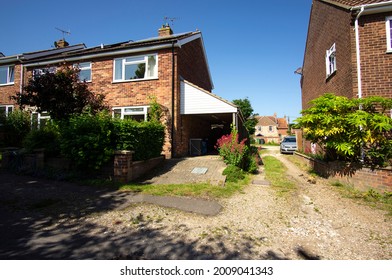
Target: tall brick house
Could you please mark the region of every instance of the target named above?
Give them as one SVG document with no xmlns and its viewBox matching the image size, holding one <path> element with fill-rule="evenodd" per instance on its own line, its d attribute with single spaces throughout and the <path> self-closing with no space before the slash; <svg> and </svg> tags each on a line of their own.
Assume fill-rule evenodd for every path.
<svg viewBox="0 0 392 280">
<path fill-rule="evenodd" d="M 307 110 L 310 101 L 326 93 L 332 93 L 350 98 L 362 98 L 375 95 L 388 98 L 392 97 L 392 51 L 392 1 L 372 0 L 313 0 L 308 29 L 307 39 L 303 65 L 301 70 L 302 108 Z"/>
<path fill-rule="evenodd" d="M 84 44 L 70 45 L 62 39 L 54 43 L 57 48 L 41 51 L 9 56 L 0 55 L 0 113 L 6 114 L 14 110 L 16 106 L 9 97 L 22 90 L 28 80 L 35 75 L 39 75 L 44 71 L 54 71 L 61 65 L 77 65 L 81 70 L 80 77 L 88 83 L 89 88 L 92 92 L 104 94 L 114 116 L 122 118 L 133 118 L 141 121 L 146 120 L 149 109 L 150 97 L 155 96 L 157 101 L 162 107 L 164 111 L 164 123 L 166 127 L 166 137 L 163 152 L 167 158 L 190 155 L 191 146 L 201 139 L 207 139 L 210 147 L 214 145 L 218 137 L 230 131 L 230 124 L 235 124 L 244 136 L 243 121 L 238 107 L 212 93 L 213 84 L 205 50 L 201 31 L 174 34 L 169 26 L 162 26 L 158 32 L 158 37 L 136 41 L 128 41 L 119 43 L 88 48 Z M 48 118 L 43 115 L 35 114 L 39 121 Z"/>
</svg>

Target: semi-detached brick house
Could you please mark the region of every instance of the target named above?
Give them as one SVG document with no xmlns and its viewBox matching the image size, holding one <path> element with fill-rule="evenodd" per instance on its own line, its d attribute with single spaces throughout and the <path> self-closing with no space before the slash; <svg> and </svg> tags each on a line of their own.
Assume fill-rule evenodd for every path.
<svg viewBox="0 0 392 280">
<path fill-rule="evenodd" d="M 380 96 L 388 98 L 392 98 L 392 1 L 372 0 L 313 0 L 309 24 L 304 60 L 301 72 L 302 104 L 303 109 L 308 109 L 310 101 L 326 93 L 333 93 L 350 98 L 362 98 L 370 96 Z M 309 152 L 309 144 L 304 149 Z"/>
<path fill-rule="evenodd" d="M 158 102 L 164 110 L 164 123 L 166 127 L 166 137 L 163 152 L 167 158 L 185 156 L 191 154 L 200 154 L 200 139 L 207 139 L 208 147 L 212 149 L 216 141 L 222 134 L 230 132 L 230 124 L 235 124 L 244 136 L 243 121 L 239 108 L 233 104 L 212 93 L 213 84 L 207 59 L 201 32 L 197 31 L 179 34 L 173 34 L 171 28 L 164 25 L 158 32 L 158 37 L 137 41 L 128 41 L 119 43 L 88 48 L 83 44 L 69 46 L 63 39 L 55 43 L 56 48 L 42 51 L 10 56 L 0 55 L 0 110 L 7 114 L 16 108 L 9 97 L 22 90 L 29 78 L 34 75 L 38 75 L 44 70 L 53 71 L 62 64 L 73 65 L 78 65 L 81 70 L 80 76 L 88 82 L 89 88 L 92 92 L 104 94 L 113 114 L 122 118 L 131 117 L 142 121 L 147 118 L 151 96 L 155 96 Z"/>
</svg>

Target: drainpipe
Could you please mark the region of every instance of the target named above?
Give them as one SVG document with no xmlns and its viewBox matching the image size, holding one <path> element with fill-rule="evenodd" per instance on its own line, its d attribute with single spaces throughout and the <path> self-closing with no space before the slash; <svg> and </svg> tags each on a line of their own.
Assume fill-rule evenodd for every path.
<svg viewBox="0 0 392 280">
<path fill-rule="evenodd" d="M 171 134 L 171 157 L 173 158 L 175 154 L 174 149 L 174 135 L 175 135 L 174 131 L 175 119 L 174 121 L 175 111 L 175 72 L 174 74 L 175 69 L 175 65 L 174 44 L 176 43 L 172 42 L 172 120 L 171 127 L 172 125 Z"/>
<path fill-rule="evenodd" d="M 365 9 L 362 5 L 360 11 L 356 17 L 355 22 L 355 31 L 356 51 L 357 69 L 357 73 L 358 93 L 357 95 L 359 100 L 362 98 L 362 87 L 361 72 L 360 51 L 359 29 L 359 19 Z M 363 147 L 363 143 L 362 142 L 361 149 L 361 161 L 363 164 L 365 155 Z M 362 109 L 362 105 L 360 103 L 359 107 L 360 111 Z M 360 130 L 362 130 L 362 126 L 360 126 Z"/>
<path fill-rule="evenodd" d="M 360 53 L 360 49 L 359 30 L 359 19 L 362 14 L 364 11 L 364 6 L 361 6 L 361 7 L 360 11 L 356 17 L 355 22 L 355 32 L 356 50 L 357 70 L 357 77 L 358 89 L 358 93 L 357 95 L 360 100 L 362 97 L 362 89 L 361 70 Z"/>
</svg>

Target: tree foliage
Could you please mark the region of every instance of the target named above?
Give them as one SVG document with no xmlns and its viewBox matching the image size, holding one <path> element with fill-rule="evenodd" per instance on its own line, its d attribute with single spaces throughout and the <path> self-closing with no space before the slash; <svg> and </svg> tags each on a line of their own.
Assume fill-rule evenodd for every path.
<svg viewBox="0 0 392 280">
<path fill-rule="evenodd" d="M 302 128 L 306 139 L 318 144 L 325 150 L 325 158 L 331 160 L 343 160 L 353 162 L 360 162 L 372 167 L 383 166 L 389 163 L 392 158 L 392 119 L 387 115 L 392 107 L 392 100 L 380 97 L 369 97 L 361 99 L 349 99 L 345 97 L 332 94 L 326 94 L 311 101 L 312 107 L 302 111 L 303 116 L 297 119 L 297 127 Z"/>
<path fill-rule="evenodd" d="M 253 135 L 255 132 L 255 127 L 258 121 L 254 118 L 253 109 L 251 105 L 250 100 L 247 98 L 243 99 L 236 99 L 232 101 L 233 103 L 239 107 L 245 119 L 244 125 L 247 129 L 249 133 L 249 135 Z"/>
<path fill-rule="evenodd" d="M 87 112 L 94 114 L 107 108 L 104 102 L 104 95 L 94 94 L 89 90 L 86 82 L 79 81 L 79 70 L 72 67 L 62 66 L 55 74 L 48 71 L 41 75 L 30 79 L 22 92 L 16 94 L 13 98 L 21 108 L 28 106 L 36 107 L 39 113 L 48 112 L 52 119 L 59 120 L 69 119 L 71 115 Z"/>
</svg>

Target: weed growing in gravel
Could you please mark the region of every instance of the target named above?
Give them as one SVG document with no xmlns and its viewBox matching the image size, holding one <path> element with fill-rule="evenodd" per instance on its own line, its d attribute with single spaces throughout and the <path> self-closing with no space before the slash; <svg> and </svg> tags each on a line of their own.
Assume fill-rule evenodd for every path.
<svg viewBox="0 0 392 280">
<path fill-rule="evenodd" d="M 373 189 L 369 189 L 368 191 L 364 192 L 358 190 L 348 184 L 344 184 L 338 181 L 332 181 L 331 185 L 336 187 L 336 189 L 340 191 L 344 196 L 352 199 L 356 199 L 365 203 L 371 206 L 388 211 L 388 215 L 392 216 L 392 193 L 390 192 L 380 193 Z"/>
<path fill-rule="evenodd" d="M 263 159 L 266 179 L 271 182 L 271 185 L 276 189 L 278 194 L 282 196 L 291 192 L 296 189 L 296 184 L 290 180 L 286 178 L 286 168 L 282 162 L 272 156 L 265 156 Z"/>
</svg>

